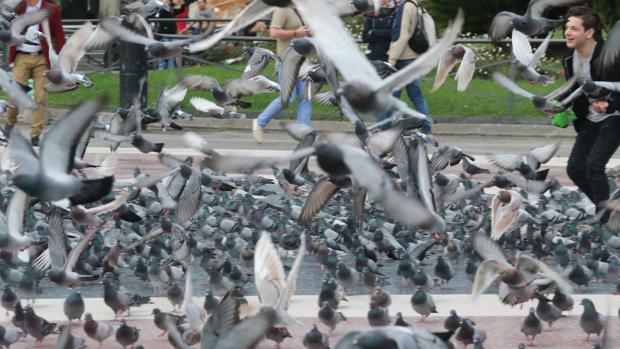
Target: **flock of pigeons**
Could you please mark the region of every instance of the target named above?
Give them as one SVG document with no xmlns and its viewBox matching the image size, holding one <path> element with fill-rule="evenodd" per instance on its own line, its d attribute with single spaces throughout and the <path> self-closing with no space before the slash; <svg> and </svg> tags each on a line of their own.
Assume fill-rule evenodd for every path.
<svg viewBox="0 0 620 349">
<path fill-rule="evenodd" d="M 140 0 L 128 7 L 136 12 L 125 18 L 103 18 L 96 29 L 88 22 L 75 32 L 58 55 L 51 51 L 50 91 L 64 92 L 93 83 L 76 69 L 85 52 L 121 40 L 142 44 L 153 57 L 162 57 L 207 50 L 225 36 L 268 14 L 276 6 L 295 6 L 313 33 L 311 38 L 296 39 L 281 59 L 283 77 L 280 85 L 259 74 L 277 56 L 263 48 L 247 49 L 248 66 L 240 77 L 222 84 L 208 76 L 183 76 L 175 86 L 165 89 L 151 109 L 138 104 L 119 110 L 109 121 L 97 116 L 107 101 L 98 97 L 78 105 L 46 132 L 37 152 L 17 130 L 8 135 L 0 160 L 2 170 L 0 196 L 0 276 L 3 286 L 0 303 L 12 315 L 13 328 L 0 325 L 0 345 L 9 346 L 32 336 L 37 342 L 58 332 L 57 348 L 84 348 L 84 339 L 71 333 L 71 327 L 50 323 L 35 313 L 35 299 L 43 292 L 41 281 L 63 287 L 102 282 L 104 303 L 119 317 L 130 313 L 130 308 L 149 303 L 151 298 L 130 292 L 119 282 L 121 274 L 143 281 L 157 295 L 166 295 L 177 314 L 153 310 L 154 324 L 165 333 L 174 348 L 187 348 L 200 342 L 200 348 L 252 348 L 265 337 L 279 344 L 290 336 L 287 327 L 299 323 L 288 311 L 304 256 L 311 255 L 326 273 L 318 298 L 318 320 L 332 331 L 346 317 L 336 309 L 345 296 L 361 284 L 370 293 L 369 329 L 347 332 L 335 348 L 453 348 L 452 340 L 482 349 L 487 335 L 482 328 L 452 311 L 445 323 L 446 333 L 430 333 L 409 325 L 398 312 L 394 324 L 389 317 L 390 295 L 381 287 L 389 282 L 416 287 L 410 304 L 423 319 L 437 311 L 430 292 L 439 282 L 445 290 L 456 273 L 453 264 L 465 260 L 465 274 L 471 281 L 474 300 L 494 283 L 501 303 L 513 306 L 538 300 L 520 327 L 530 345 L 542 331 L 542 322 L 565 321 L 561 312 L 573 309 L 572 284 L 582 287 L 601 279 L 620 290 L 620 220 L 616 169 L 610 172 L 611 200 L 597 212 L 581 192 L 563 187 L 542 166 L 556 154 L 560 143 L 534 148 L 526 154 L 496 154 L 488 157 L 498 170 L 489 181 L 481 182 L 474 178 L 491 171 L 477 166 L 473 157 L 455 146 L 441 145 L 431 136 L 414 131 L 428 118 L 392 96 L 392 92 L 438 67 L 434 88 L 439 88 L 459 60 L 458 89 L 464 91 L 475 70 L 473 51 L 461 45 L 453 45 L 465 20 L 460 12 L 438 41 L 410 65 L 398 72 L 385 63 L 367 61 L 338 17 L 376 9 L 379 1 L 353 0 L 255 0 L 226 27 L 214 35 L 167 42 L 155 41 L 144 16 L 156 11 L 158 1 Z M 288 156 L 269 158 L 221 156 L 200 135 L 184 133 L 185 144 L 205 155 L 202 159 L 178 159 L 165 153 L 164 145 L 147 140 L 141 132 L 148 123 L 160 123 L 164 128 L 183 129 L 173 120 L 192 116 L 178 108 L 190 88 L 211 92 L 215 102 L 194 96 L 190 102 L 198 110 L 220 118 L 245 117 L 231 107 L 250 104 L 242 99 L 257 93 L 280 91 L 285 104 L 298 76 L 311 82 L 307 93 L 335 105 L 354 126 L 355 134 L 320 134 L 308 126 L 283 123 L 283 127 L 299 144 Z M 553 29 L 558 24 L 541 16 L 546 7 L 575 3 L 568 0 L 532 0 L 525 16 L 501 12 L 492 23 L 492 37 L 499 40 L 512 32 L 513 50 L 519 72 L 527 79 L 544 85 L 551 80 L 535 71 L 551 36 L 533 53 L 526 36 Z M 63 304 L 68 321 L 84 318 L 84 333 L 103 344 L 112 336 L 124 347 L 139 343 L 139 331 L 122 320 L 118 328 L 93 318 L 86 310 L 80 293 L 72 290 Z M 28 25 L 41 22 L 46 40 L 45 9 L 16 17 L 13 11 L 20 1 L 0 0 L 0 40 L 12 45 L 37 39 L 20 35 Z M 120 160 L 116 149 L 125 142 L 145 153 L 155 152 L 169 171 L 148 174 L 136 169 L 133 179 L 123 180 L 113 177 Z M 586 335 L 603 335 L 594 347 L 611 348 L 606 335 L 607 316 L 597 312 L 591 300 L 584 299 L 579 324 Z M 0 70 L 0 86 L 11 101 L 0 103 L 0 107 L 36 108 L 36 104 L 6 71 Z M 537 97 L 497 73 L 494 80 L 545 110 L 565 108 L 569 102 L 553 103 L 553 96 Z M 111 154 L 99 165 L 83 160 L 91 137 L 110 142 Z M 618 63 L 620 28 L 617 22 L 603 51 L 602 69 Z M 201 306 L 192 298 L 195 265 L 207 272 L 209 290 Z M 245 286 L 253 281 L 261 300 L 258 312 L 241 317 Z M 302 340 L 305 348 L 330 348 L 328 337 L 314 325 Z M 600 89 L 617 90 L 618 83 L 568 81 L 581 84 L 576 93 L 592 94 Z M 393 111 L 388 129 L 385 122 L 367 126 L 365 121 L 384 111 Z M 396 260 L 398 280 L 387 280 L 383 258 Z M 609 222 L 602 226 L 597 220 L 604 209 L 612 212 Z M 462 165 L 462 175 L 442 173 L 448 166 Z M 251 173 L 269 167 L 275 176 L 269 178 Z M 309 170 L 310 157 L 315 157 L 322 174 Z M 433 277 L 426 274 L 431 257 L 434 262 Z M 294 255 L 287 276 L 284 265 Z M 495 195 L 483 192 L 497 186 Z M 436 147 L 429 160 L 428 146 Z M 327 84 L 330 92 L 318 93 Z"/>
</svg>

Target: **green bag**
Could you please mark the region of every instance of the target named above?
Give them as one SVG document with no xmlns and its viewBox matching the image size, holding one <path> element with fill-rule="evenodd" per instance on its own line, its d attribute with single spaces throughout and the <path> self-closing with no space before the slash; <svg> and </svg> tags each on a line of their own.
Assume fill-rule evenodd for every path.
<svg viewBox="0 0 620 349">
<path fill-rule="evenodd" d="M 576 116 L 572 110 L 568 109 L 560 113 L 555 114 L 553 118 L 552 119 L 551 124 L 556 127 L 562 128 L 566 128 L 572 121 L 576 120 Z"/>
</svg>

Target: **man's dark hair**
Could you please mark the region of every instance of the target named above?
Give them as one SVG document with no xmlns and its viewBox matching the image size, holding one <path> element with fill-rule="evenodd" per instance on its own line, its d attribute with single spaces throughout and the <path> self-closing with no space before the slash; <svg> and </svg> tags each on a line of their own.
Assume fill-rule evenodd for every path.
<svg viewBox="0 0 620 349">
<path fill-rule="evenodd" d="M 582 19 L 584 28 L 586 30 L 590 29 L 594 29 L 595 31 L 594 37 L 598 40 L 601 36 L 601 30 L 603 26 L 603 20 L 600 14 L 593 9 L 587 6 L 576 6 L 570 8 L 564 17 L 567 19 L 570 17 L 577 17 Z"/>
</svg>

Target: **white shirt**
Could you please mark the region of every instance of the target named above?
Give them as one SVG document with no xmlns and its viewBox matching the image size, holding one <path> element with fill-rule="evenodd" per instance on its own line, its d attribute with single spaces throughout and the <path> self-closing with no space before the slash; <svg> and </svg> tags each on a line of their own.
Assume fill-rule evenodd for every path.
<svg viewBox="0 0 620 349">
<path fill-rule="evenodd" d="M 23 43 L 17 46 L 17 51 L 28 52 L 40 52 L 42 49 L 40 44 L 37 40 L 36 44 Z M 35 11 L 41 9 L 42 5 L 42 0 L 39 0 L 35 6 L 31 6 L 30 2 L 26 2 L 27 6 L 25 12 L 27 13 Z M 39 31 L 39 24 L 36 24 L 29 26 L 26 33 L 26 37 L 34 37 L 35 32 Z"/>
</svg>

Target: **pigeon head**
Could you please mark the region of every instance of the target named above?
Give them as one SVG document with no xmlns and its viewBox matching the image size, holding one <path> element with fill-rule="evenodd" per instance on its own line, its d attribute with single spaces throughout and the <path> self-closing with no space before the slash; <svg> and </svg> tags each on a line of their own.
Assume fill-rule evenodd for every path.
<svg viewBox="0 0 620 349">
<path fill-rule="evenodd" d="M 85 321 L 92 321 L 93 319 L 92 314 L 90 313 L 85 313 L 84 316 Z"/>
<path fill-rule="evenodd" d="M 11 32 L 7 31 L 0 31 L 0 41 L 4 42 L 8 42 L 10 41 L 12 37 Z"/>
<path fill-rule="evenodd" d="M 519 280 L 520 275 L 519 271 L 515 268 L 508 268 L 499 272 L 499 276 L 502 281 L 508 284 L 512 284 Z"/>
<path fill-rule="evenodd" d="M 61 71 L 59 70 L 45 70 L 44 75 L 51 83 L 55 84 L 59 84 L 61 83 L 63 79 L 63 75 Z"/>
<path fill-rule="evenodd" d="M 367 349 L 397 349 L 398 345 L 393 339 L 389 338 L 386 334 L 381 331 L 377 330 L 361 333 L 353 342 L 354 348 Z"/>
<path fill-rule="evenodd" d="M 353 0 L 352 3 L 353 5 L 358 11 L 363 12 L 368 12 L 371 8 L 369 3 L 368 0 Z"/>
<path fill-rule="evenodd" d="M 339 94 L 345 97 L 354 108 L 362 112 L 369 112 L 373 110 L 376 104 L 376 96 L 373 88 L 369 85 L 363 82 L 357 82 L 351 83 L 345 83 L 339 90 Z"/>
<path fill-rule="evenodd" d="M 87 88 L 91 88 L 94 87 L 94 83 L 90 78 L 83 74 L 80 74 L 78 80 L 78 82 Z"/>
<path fill-rule="evenodd" d="M 149 54 L 150 54 L 155 57 L 161 57 L 165 56 L 168 52 L 168 50 L 164 44 L 159 42 L 149 45 L 147 51 L 148 49 Z"/>
<path fill-rule="evenodd" d="M 450 48 L 450 52 L 452 55 L 453 56 L 459 59 L 462 59 L 464 56 L 466 51 L 464 47 L 460 45 L 455 45 Z"/>
<path fill-rule="evenodd" d="M 48 275 L 49 280 L 57 284 L 61 284 L 64 279 L 64 271 L 61 269 L 53 269 L 49 271 L 47 277 Z"/>
<path fill-rule="evenodd" d="M 315 48 L 313 44 L 310 39 L 304 38 L 299 38 L 299 39 L 292 40 L 291 45 L 294 50 L 301 55 L 305 56 L 310 55 L 314 52 Z"/>
<path fill-rule="evenodd" d="M 499 201 L 504 204 L 508 204 L 511 200 L 511 195 L 509 191 L 505 190 L 504 190 L 499 193 L 498 198 Z"/>
</svg>

